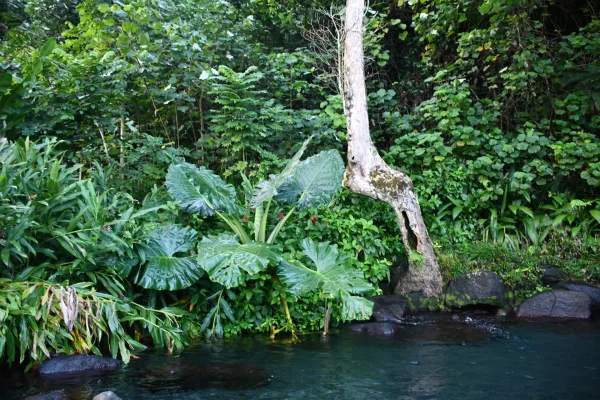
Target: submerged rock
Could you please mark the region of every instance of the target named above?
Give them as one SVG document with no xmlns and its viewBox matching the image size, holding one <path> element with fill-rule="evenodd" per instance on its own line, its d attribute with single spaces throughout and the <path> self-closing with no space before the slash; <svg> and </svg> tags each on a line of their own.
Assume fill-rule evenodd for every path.
<svg viewBox="0 0 600 400">
<path fill-rule="evenodd" d="M 158 380 L 162 389 L 178 388 L 187 389 L 220 388 L 235 390 L 250 389 L 266 385 L 271 381 L 271 376 L 262 366 L 249 364 L 234 363 L 198 364 L 187 362 L 171 362 L 163 366 L 146 371 L 140 377 L 147 386 L 155 387 Z"/>
<path fill-rule="evenodd" d="M 44 361 L 37 372 L 42 376 L 59 376 L 63 374 L 82 374 L 90 372 L 95 372 L 93 373 L 115 370 L 121 366 L 121 361 L 111 358 L 92 355 L 73 355 L 69 356 L 63 355 L 58 355 L 51 359 Z"/>
<path fill-rule="evenodd" d="M 472 319 L 468 316 L 455 314 L 451 315 L 445 314 L 421 314 L 417 316 L 406 316 L 401 323 L 375 322 L 348 325 L 348 329 L 354 333 L 372 336 L 378 336 L 394 338 L 407 342 L 414 342 L 420 344 L 451 345 L 462 345 L 468 343 L 482 342 L 494 339 L 493 324 L 486 323 L 491 319 Z"/>
<path fill-rule="evenodd" d="M 591 314 L 591 298 L 587 293 L 574 291 L 562 290 L 553 290 L 537 294 L 523 302 L 518 308 L 517 313 L 517 317 L 541 317 L 564 318 L 589 318 Z"/>
<path fill-rule="evenodd" d="M 25 397 L 24 400 L 64 400 L 68 399 L 68 398 L 63 388 L 60 390 L 55 390 L 47 393 L 43 393 L 35 395 Z"/>
<path fill-rule="evenodd" d="M 453 307 L 461 307 L 473 305 L 501 306 L 504 300 L 505 292 L 504 284 L 501 278 L 495 273 L 488 271 L 480 271 L 472 273 L 458 275 L 450 282 L 446 296 L 446 305 Z"/>
<path fill-rule="evenodd" d="M 438 313 L 422 314 L 412 317 L 405 318 L 406 323 L 413 321 L 413 326 L 407 328 L 405 338 L 410 338 L 421 343 L 459 345 L 483 342 L 503 337 L 504 333 L 499 328 L 497 319 L 488 313 L 482 314 L 475 312 L 461 312 L 455 313 Z"/>
<path fill-rule="evenodd" d="M 402 326 L 396 324 L 385 322 L 375 322 L 371 323 L 365 323 L 353 324 L 348 327 L 352 332 L 364 334 L 373 335 L 389 336 L 398 334 L 403 329 Z"/>
<path fill-rule="evenodd" d="M 378 322 L 400 322 L 408 309 L 408 301 L 404 298 L 400 296 L 388 295 L 384 295 L 380 296 L 377 296 L 370 298 L 374 303 L 372 318 Z"/>
<path fill-rule="evenodd" d="M 93 400 L 121 400 L 114 392 L 110 391 L 108 391 L 100 393 L 93 398 Z"/>
</svg>

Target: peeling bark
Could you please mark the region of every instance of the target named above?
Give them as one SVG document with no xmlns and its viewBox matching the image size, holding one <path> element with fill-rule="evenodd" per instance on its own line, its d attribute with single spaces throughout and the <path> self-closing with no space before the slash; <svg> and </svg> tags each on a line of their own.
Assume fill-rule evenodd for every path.
<svg viewBox="0 0 600 400">
<path fill-rule="evenodd" d="M 442 281 L 439 265 L 433 249 L 433 245 L 423 220 L 420 208 L 412 182 L 406 174 L 393 169 L 381 158 L 370 137 L 364 70 L 363 37 L 363 22 L 364 4 L 363 0 L 347 0 L 346 9 L 343 72 L 343 99 L 348 131 L 348 162 L 344 177 L 344 185 L 353 192 L 386 202 L 390 205 L 395 212 L 407 253 L 416 252 L 422 256 L 422 262 L 416 261 L 409 263 L 409 268 L 394 288 L 394 294 L 404 294 L 415 292 L 421 292 L 428 297 L 440 295 L 442 291 Z"/>
</svg>

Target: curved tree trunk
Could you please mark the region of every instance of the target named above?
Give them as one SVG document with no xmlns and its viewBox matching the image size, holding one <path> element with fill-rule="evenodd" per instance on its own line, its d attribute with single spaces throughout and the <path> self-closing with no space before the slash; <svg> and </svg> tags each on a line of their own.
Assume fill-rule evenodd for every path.
<svg viewBox="0 0 600 400">
<path fill-rule="evenodd" d="M 343 71 L 343 95 L 348 134 L 348 162 L 344 178 L 344 185 L 353 192 L 386 202 L 393 208 L 402 234 L 404 245 L 409 256 L 409 267 L 394 288 L 394 293 L 401 294 L 420 292 L 429 297 L 442 294 L 442 281 L 438 262 L 434 253 L 433 246 L 422 217 L 420 208 L 412 182 L 406 174 L 393 169 L 381 158 L 370 137 L 364 71 L 363 36 L 363 22 L 364 4 L 363 0 L 347 0 L 346 8 Z"/>
</svg>

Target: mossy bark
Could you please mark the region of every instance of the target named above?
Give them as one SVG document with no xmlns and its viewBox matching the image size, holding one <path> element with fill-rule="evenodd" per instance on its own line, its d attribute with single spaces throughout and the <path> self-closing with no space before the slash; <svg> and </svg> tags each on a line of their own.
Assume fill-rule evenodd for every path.
<svg viewBox="0 0 600 400">
<path fill-rule="evenodd" d="M 426 228 L 412 182 L 407 175 L 390 167 L 380 156 L 370 137 L 364 70 L 363 37 L 363 22 L 364 4 L 363 0 L 347 0 L 345 26 L 343 81 L 343 98 L 348 130 L 348 162 L 344 178 L 344 185 L 351 191 L 388 203 L 395 212 L 407 254 L 414 250 L 423 256 L 423 263 L 412 263 L 394 288 L 394 293 L 401 294 L 420 292 L 429 297 L 440 295 L 442 291 L 442 281 L 439 265 L 433 249 L 433 245 Z"/>
</svg>

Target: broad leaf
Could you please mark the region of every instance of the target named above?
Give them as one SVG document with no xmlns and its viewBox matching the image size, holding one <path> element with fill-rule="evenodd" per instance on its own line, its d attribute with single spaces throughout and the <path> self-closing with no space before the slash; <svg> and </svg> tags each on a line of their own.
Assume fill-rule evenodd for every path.
<svg viewBox="0 0 600 400">
<path fill-rule="evenodd" d="M 107 267 L 112 268 L 123 278 L 127 278 L 130 274 L 133 268 L 140 263 L 139 256 L 138 258 L 135 254 L 131 255 L 127 255 L 111 254 L 103 258 L 98 262 Z"/>
<path fill-rule="evenodd" d="M 197 167 L 188 163 L 179 163 L 170 166 L 166 177 L 166 184 L 169 192 L 175 200 L 179 201 L 182 208 L 189 212 L 197 212 L 204 216 L 214 215 L 216 211 L 223 211 L 229 214 L 239 214 L 240 208 L 237 203 L 235 191 L 232 185 L 225 183 L 220 177 L 210 170 L 203 167 Z"/>
<path fill-rule="evenodd" d="M 350 264 L 349 258 L 339 253 L 336 245 L 331 245 L 325 242 L 316 244 L 307 237 L 302 244 L 305 254 L 314 262 L 316 269 L 309 268 L 299 263 L 281 262 L 278 269 L 278 274 L 282 282 L 286 284 L 292 294 L 299 295 L 317 291 L 326 297 L 341 299 L 343 305 L 342 318 L 346 320 L 359 319 L 368 319 L 372 313 L 373 303 L 366 299 L 352 295 L 370 293 L 375 289 L 365 280 L 361 271 L 353 268 Z"/>
<path fill-rule="evenodd" d="M 212 281 L 219 283 L 228 288 L 236 287 L 244 283 L 246 279 L 246 275 L 253 275 L 265 269 L 270 261 L 274 262 L 278 262 L 280 257 L 277 253 L 273 251 L 273 247 L 264 243 L 252 242 L 245 244 L 240 244 L 234 235 L 222 234 L 215 237 L 204 237 L 198 248 L 198 262 L 203 269 L 207 272 Z"/>
<path fill-rule="evenodd" d="M 372 314 L 374 305 L 373 302 L 363 297 L 355 296 L 342 296 L 342 320 L 366 320 L 370 318 Z"/>
<path fill-rule="evenodd" d="M 338 152 L 334 150 L 331 150 L 322 152 L 303 161 L 295 168 L 293 173 L 279 189 L 278 200 L 290 203 L 297 203 L 299 208 L 304 209 L 318 206 L 329 201 L 341 186 L 344 170 L 344 164 L 342 159 Z"/>
<path fill-rule="evenodd" d="M 589 211 L 593 218 L 599 223 L 600 223 L 600 211 L 598 210 L 593 209 Z"/>
<path fill-rule="evenodd" d="M 182 228 L 175 225 L 169 225 L 152 231 L 146 245 L 141 252 L 142 257 L 148 261 L 145 271 L 138 277 L 137 284 L 148 289 L 161 290 L 178 290 L 186 288 L 192 285 L 203 275 L 203 271 L 197 263 L 194 256 L 190 255 L 190 251 L 194 248 L 197 238 L 197 232 L 189 227 Z"/>
<path fill-rule="evenodd" d="M 265 181 L 265 180 L 260 181 L 255 187 L 252 198 L 250 202 L 250 206 L 256 208 L 260 206 L 264 202 L 278 194 L 278 190 L 285 182 L 293 174 L 300 163 L 300 160 L 310 140 L 309 137 L 303 144 L 293 157 L 288 163 L 286 167 L 280 174 L 270 175 L 269 180 Z"/>
</svg>

